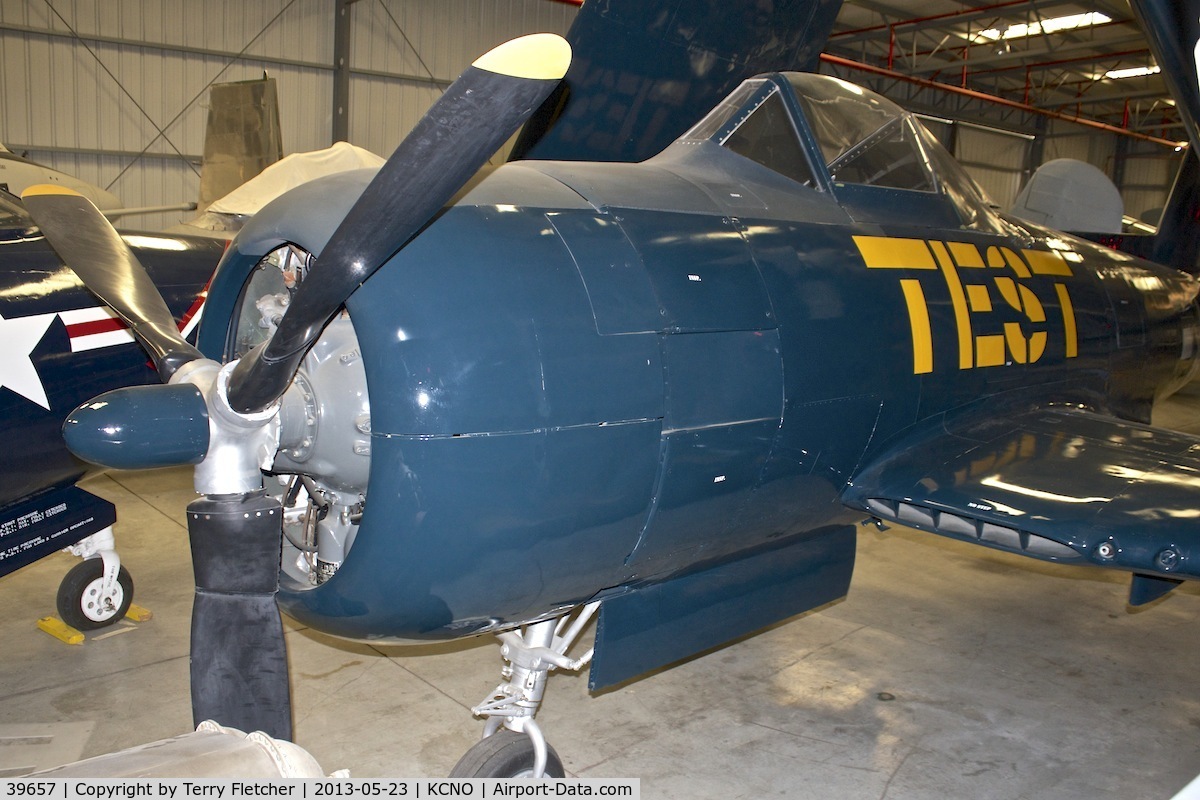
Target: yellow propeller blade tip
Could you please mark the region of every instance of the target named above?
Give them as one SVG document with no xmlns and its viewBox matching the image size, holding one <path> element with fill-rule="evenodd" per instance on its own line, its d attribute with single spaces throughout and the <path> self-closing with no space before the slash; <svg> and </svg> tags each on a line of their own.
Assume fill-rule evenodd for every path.
<svg viewBox="0 0 1200 800">
<path fill-rule="evenodd" d="M 538 33 L 520 37 L 501 44 L 478 58 L 471 66 L 498 74 L 533 80 L 559 80 L 564 76 L 571 62 L 571 47 L 563 37 L 552 33 Z"/>
<path fill-rule="evenodd" d="M 39 184 L 35 185 L 31 185 L 21 192 L 21 196 L 23 199 L 27 197 L 45 195 L 66 195 L 83 196 L 74 190 L 64 186 L 53 184 Z"/>
</svg>

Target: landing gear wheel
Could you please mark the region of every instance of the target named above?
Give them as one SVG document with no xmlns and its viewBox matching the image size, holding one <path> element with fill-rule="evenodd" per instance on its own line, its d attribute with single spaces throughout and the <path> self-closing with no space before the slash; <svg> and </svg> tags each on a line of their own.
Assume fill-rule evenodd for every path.
<svg viewBox="0 0 1200 800">
<path fill-rule="evenodd" d="M 527 735 L 506 729 L 502 729 L 480 741 L 468 750 L 451 771 L 449 778 L 532 778 L 534 760 L 534 745 Z M 561 761 L 552 747 L 547 745 L 547 761 L 544 778 L 564 778 L 565 774 Z"/>
<path fill-rule="evenodd" d="M 94 630 L 114 623 L 125 616 L 133 599 L 133 581 L 124 566 L 119 569 L 117 583 L 111 596 L 105 597 L 102 592 L 104 567 L 102 558 L 92 558 L 75 565 L 66 575 L 60 585 L 57 597 L 57 610 L 63 621 L 79 630 Z"/>
</svg>

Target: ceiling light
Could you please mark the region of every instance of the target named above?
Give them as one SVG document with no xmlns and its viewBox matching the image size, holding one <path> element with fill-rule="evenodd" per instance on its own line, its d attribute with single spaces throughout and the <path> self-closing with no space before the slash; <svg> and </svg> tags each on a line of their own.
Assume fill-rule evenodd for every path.
<svg viewBox="0 0 1200 800">
<path fill-rule="evenodd" d="M 1141 77 L 1159 73 L 1161 71 L 1159 66 L 1155 65 L 1112 70 L 1110 70 L 1104 73 L 1104 77 L 1115 80 L 1134 77 Z"/>
<path fill-rule="evenodd" d="M 1012 39 L 1059 32 L 1108 23 L 1112 18 L 1098 12 L 1088 12 L 1047 19 L 1038 22 L 1013 24 L 1002 31 L 997 28 L 990 28 L 965 37 L 974 43 L 981 43 L 1003 39 Z"/>
</svg>

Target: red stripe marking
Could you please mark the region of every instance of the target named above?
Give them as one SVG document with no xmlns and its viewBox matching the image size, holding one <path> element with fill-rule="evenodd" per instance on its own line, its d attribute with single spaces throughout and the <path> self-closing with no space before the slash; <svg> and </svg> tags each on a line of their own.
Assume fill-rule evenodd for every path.
<svg viewBox="0 0 1200 800">
<path fill-rule="evenodd" d="M 127 325 L 119 319 L 113 318 L 66 325 L 68 335 L 73 338 L 125 329 Z"/>
<path fill-rule="evenodd" d="M 196 297 L 188 310 L 178 322 L 178 328 L 181 332 L 205 303 L 211 282 L 211 277 Z M 228 247 L 228 241 L 225 246 Z"/>
<path fill-rule="evenodd" d="M 205 294 L 197 297 L 187 311 L 181 318 L 178 323 L 178 329 L 182 331 L 203 305 L 206 298 Z"/>
</svg>

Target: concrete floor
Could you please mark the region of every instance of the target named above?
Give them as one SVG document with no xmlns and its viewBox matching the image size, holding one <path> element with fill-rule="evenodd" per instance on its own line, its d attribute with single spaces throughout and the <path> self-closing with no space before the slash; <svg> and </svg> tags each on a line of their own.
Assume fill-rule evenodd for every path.
<svg viewBox="0 0 1200 800">
<path fill-rule="evenodd" d="M 639 777 L 646 798 L 1105 798 L 1169 798 L 1200 772 L 1200 585 L 1188 585 L 1137 611 L 1126 606 L 1127 581 L 1120 573 L 1057 567 L 901 529 L 861 530 L 857 570 L 849 598 L 613 692 L 588 697 L 585 675 L 554 675 L 539 719 L 570 774 L 582 777 Z M 0 580 L 0 642 L 0 777 L 187 732 L 191 724 L 187 691 L 188 623 L 192 591 L 183 509 L 192 496 L 189 470 L 112 474 L 90 481 L 87 488 L 118 503 L 118 545 L 136 584 L 137 602 L 154 612 L 152 621 L 125 624 L 70 647 L 35 629 L 37 618 L 54 612 L 54 591 L 74 559 L 61 553 Z M 440 647 L 378 648 L 334 641 L 293 624 L 288 629 L 297 739 L 329 770 L 347 767 L 355 777 L 444 776 L 482 729 L 467 711 L 498 683 L 499 655 L 491 639 Z M 1200 393 L 1166 406 L 1159 423 L 1200 431 Z"/>
</svg>

